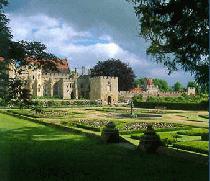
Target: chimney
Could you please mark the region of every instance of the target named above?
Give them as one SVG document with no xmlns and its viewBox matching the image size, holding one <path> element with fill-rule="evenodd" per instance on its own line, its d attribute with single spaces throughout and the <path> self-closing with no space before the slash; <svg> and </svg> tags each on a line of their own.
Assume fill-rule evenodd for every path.
<svg viewBox="0 0 210 181">
<path fill-rule="evenodd" d="M 82 75 L 86 74 L 85 73 L 85 68 L 86 67 L 82 66 Z"/>
</svg>

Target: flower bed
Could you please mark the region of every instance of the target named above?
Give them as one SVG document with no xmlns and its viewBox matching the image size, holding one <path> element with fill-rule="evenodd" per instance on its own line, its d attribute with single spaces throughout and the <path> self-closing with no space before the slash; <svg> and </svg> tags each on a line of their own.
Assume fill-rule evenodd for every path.
<svg viewBox="0 0 210 181">
<path fill-rule="evenodd" d="M 128 131 L 133 130 L 142 130 L 147 128 L 148 123 L 144 122 L 132 122 L 134 123 L 129 123 L 124 126 L 124 130 L 130 130 Z M 170 123 L 154 122 L 155 123 L 149 123 L 152 124 L 152 125 L 154 129 L 161 128 L 174 128 L 178 126 L 175 124 Z"/>
<path fill-rule="evenodd" d="M 8 112 L 11 112 L 22 115 L 35 118 L 49 118 L 62 117 L 68 115 L 68 111 L 64 110 L 47 110 L 43 109 L 42 112 L 36 113 L 35 111 L 29 110 L 8 110 Z"/>
</svg>

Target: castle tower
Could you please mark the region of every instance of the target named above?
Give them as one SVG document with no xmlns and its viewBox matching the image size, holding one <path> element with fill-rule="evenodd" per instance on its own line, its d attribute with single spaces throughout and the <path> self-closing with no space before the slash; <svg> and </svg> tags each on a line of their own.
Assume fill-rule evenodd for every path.
<svg viewBox="0 0 210 181">
<path fill-rule="evenodd" d="M 109 105 L 113 104 L 118 103 L 118 77 L 102 76 L 98 76 L 100 77 L 94 77 L 90 78 L 90 99 L 93 100 L 101 100 L 102 102 L 102 104 L 109 104 Z"/>
</svg>

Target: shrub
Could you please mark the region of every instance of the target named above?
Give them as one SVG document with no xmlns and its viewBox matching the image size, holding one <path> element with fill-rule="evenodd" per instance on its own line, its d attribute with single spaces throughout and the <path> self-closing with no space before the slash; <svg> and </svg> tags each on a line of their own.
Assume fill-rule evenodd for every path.
<svg viewBox="0 0 210 181">
<path fill-rule="evenodd" d="M 204 101 L 199 103 L 186 103 L 170 102 L 140 102 L 134 101 L 134 106 L 137 107 L 145 108 L 154 109 L 157 107 L 166 107 L 168 109 L 181 110 L 179 109 L 184 110 L 208 110 L 208 101 Z"/>
<path fill-rule="evenodd" d="M 119 141 L 119 133 L 118 129 L 117 129 L 115 124 L 113 122 L 109 122 L 102 130 L 101 136 L 103 140 L 107 143 L 118 143 Z"/>
<path fill-rule="evenodd" d="M 149 125 L 148 124 L 147 129 L 144 133 L 144 134 L 141 138 L 139 143 L 139 147 L 138 147 L 139 149 L 144 151 L 148 153 L 155 153 L 157 151 L 158 147 L 162 145 L 162 143 L 159 136 L 155 131 L 152 126 L 153 125 Z"/>
</svg>

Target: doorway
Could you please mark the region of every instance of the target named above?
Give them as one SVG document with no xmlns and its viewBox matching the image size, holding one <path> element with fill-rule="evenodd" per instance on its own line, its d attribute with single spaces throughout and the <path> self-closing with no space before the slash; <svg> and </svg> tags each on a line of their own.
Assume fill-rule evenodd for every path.
<svg viewBox="0 0 210 181">
<path fill-rule="evenodd" d="M 111 105 L 111 96 L 108 96 L 108 105 Z"/>
</svg>

